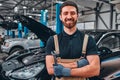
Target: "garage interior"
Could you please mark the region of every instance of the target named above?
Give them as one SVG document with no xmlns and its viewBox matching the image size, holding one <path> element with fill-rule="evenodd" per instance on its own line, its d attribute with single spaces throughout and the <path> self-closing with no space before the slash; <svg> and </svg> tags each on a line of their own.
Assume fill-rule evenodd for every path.
<svg viewBox="0 0 120 80">
<path fill-rule="evenodd" d="M 119 60 L 120 62 L 120 0 L 0 0 L 0 35 L 2 36 L 6 36 L 5 40 L 6 39 L 18 38 L 23 38 L 26 36 L 28 36 L 28 33 L 31 33 L 31 30 L 29 30 L 26 26 L 21 24 L 16 18 L 16 15 L 23 15 L 28 17 L 36 21 L 35 23 L 37 22 L 42 23 L 39 25 L 43 24 L 42 26 L 48 27 L 47 32 L 50 33 L 49 28 L 57 33 L 60 33 L 62 30 L 60 26 L 62 26 L 60 21 L 59 18 L 59 8 L 62 3 L 66 1 L 71 1 L 75 2 L 78 6 L 79 10 L 79 16 L 77 24 L 77 28 L 83 32 L 87 33 L 88 34 L 94 35 L 93 37 L 97 38 L 99 37 L 98 35 L 102 36 L 97 42 L 98 47 L 102 47 L 103 48 L 102 46 L 107 47 L 109 47 L 110 51 L 108 49 L 107 53 L 111 53 L 111 51 L 116 54 L 110 54 L 108 57 L 106 54 L 102 55 L 101 59 L 111 58 L 109 59 L 108 60 L 113 60 L 113 62 L 109 63 L 108 64 L 106 59 L 103 64 L 104 66 L 104 67 L 109 69 L 104 70 L 101 74 L 102 77 L 104 76 L 104 79 L 105 80 L 120 80 L 120 67 L 119 69 L 120 65 Z M 4 61 L 3 60 L 1 61 L 3 54 L 4 53 L 0 52 L 0 63 Z M 5 57 L 12 54 L 13 53 L 12 51 L 8 53 L 10 54 L 5 55 Z M 39 45 L 44 46 L 44 45 L 41 41 Z M 106 32 L 111 32 L 108 34 L 102 35 Z M 23 22 L 26 23 L 27 23 L 27 19 L 26 22 L 23 17 Z M 104 35 L 106 39 L 102 40 L 103 37 L 104 39 Z M 18 50 L 25 49 L 26 48 L 22 48 Z M 45 40 L 46 42 L 46 38 L 44 38 L 43 41 Z M 35 31 L 39 31 L 39 29 L 37 30 L 33 30 Z M 41 37 L 42 33 L 39 37 L 40 39 Z M 118 61 L 114 62 L 115 60 L 113 59 L 115 59 Z M 115 70 L 115 73 L 113 72 L 114 73 L 111 72 Z M 115 66 L 113 68 L 113 65 L 117 65 Z M 104 75 L 102 75 L 102 74 L 107 73 Z M 32 29 L 33 28 L 28 27 L 31 29 Z M 2 80 L 6 80 L 8 79 L 4 79 Z M 30 80 L 34 80 L 36 79 L 32 79 Z M 46 37 L 48 38 L 49 35 Z M 32 38 L 30 37 L 29 37 L 30 39 Z M 103 53 L 105 53 L 104 50 Z M 107 65 L 108 66 L 105 65 L 107 63 Z M 108 76 L 106 77 L 105 77 L 106 75 Z M 47 34 L 43 35 L 44 36 Z M 1 74 L 0 76 L 1 78 Z"/>
<path fill-rule="evenodd" d="M 79 25 L 85 25 L 87 26 L 83 26 L 85 30 L 87 27 L 88 29 L 91 28 L 86 25 L 89 24 L 90 21 L 91 27 L 92 25 L 91 29 L 100 30 L 98 29 L 113 30 L 119 30 L 120 18 L 120 1 L 118 0 L 74 0 L 74 2 L 76 2 L 79 8 L 79 15 L 80 15 L 78 23 L 82 23 Z M 54 27 L 53 26 L 57 25 L 54 23 L 56 19 L 56 5 L 57 3 L 61 3 L 67 0 L 0 0 L 0 15 L 7 21 L 14 21 L 13 19 L 13 15 L 17 14 L 21 14 L 26 15 L 33 18 L 38 21 L 40 22 L 40 17 L 41 13 L 40 10 L 47 10 L 48 12 L 47 18 L 48 20 L 47 26 L 48 26 L 54 29 Z M 1 20 L 2 22 L 2 19 Z"/>
</svg>

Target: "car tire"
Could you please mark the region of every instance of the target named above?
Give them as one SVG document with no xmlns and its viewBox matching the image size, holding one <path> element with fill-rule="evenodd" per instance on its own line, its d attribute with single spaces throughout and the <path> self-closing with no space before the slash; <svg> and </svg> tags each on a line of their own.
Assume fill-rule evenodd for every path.
<svg viewBox="0 0 120 80">
<path fill-rule="evenodd" d="M 24 49 L 20 48 L 13 48 L 9 53 L 9 55 L 22 50 Z"/>
</svg>

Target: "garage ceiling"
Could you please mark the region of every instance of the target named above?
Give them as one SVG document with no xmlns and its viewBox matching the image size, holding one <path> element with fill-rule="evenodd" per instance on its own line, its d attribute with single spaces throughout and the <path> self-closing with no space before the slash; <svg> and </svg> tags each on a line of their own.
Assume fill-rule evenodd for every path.
<svg viewBox="0 0 120 80">
<path fill-rule="evenodd" d="M 55 17 L 55 5 L 57 1 L 61 1 L 63 2 L 67 0 L 0 0 L 0 16 L 1 14 L 4 18 L 9 19 L 15 14 L 17 13 L 26 15 L 35 16 L 39 16 L 40 12 L 40 10 L 45 9 L 49 10 L 48 11 L 48 15 L 51 15 L 52 15 L 53 20 Z M 116 4 L 120 3 L 120 0 L 70 0 L 75 2 L 77 3 L 80 10 L 80 12 L 86 10 L 91 10 L 91 11 L 96 7 L 96 3 L 99 2 L 99 3 L 112 4 Z M 51 17 L 49 16 L 49 20 Z"/>
<path fill-rule="evenodd" d="M 15 14 L 15 13 L 24 14 L 30 14 L 28 13 L 35 14 L 39 14 L 41 9 L 43 9 L 47 8 L 51 6 L 51 0 L 0 0 L 0 15 L 9 17 Z"/>
</svg>

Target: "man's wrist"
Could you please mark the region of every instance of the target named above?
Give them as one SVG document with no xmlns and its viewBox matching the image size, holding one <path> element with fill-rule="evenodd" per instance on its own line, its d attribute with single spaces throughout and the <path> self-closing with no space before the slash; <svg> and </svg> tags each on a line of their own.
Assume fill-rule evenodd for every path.
<svg viewBox="0 0 120 80">
<path fill-rule="evenodd" d="M 68 77 L 71 75 L 71 69 L 69 68 L 63 68 L 62 72 L 63 76 Z"/>
<path fill-rule="evenodd" d="M 54 63 L 53 67 L 54 65 L 54 75 L 58 77 L 66 76 L 66 77 L 70 76 L 71 72 L 71 69 L 70 68 L 66 68 L 63 66 L 59 64 L 55 65 Z"/>
<path fill-rule="evenodd" d="M 78 61 L 77 62 L 77 66 L 78 68 L 88 65 L 89 63 L 87 59 L 82 59 Z"/>
<path fill-rule="evenodd" d="M 70 63 L 69 65 L 71 69 L 73 69 L 78 67 L 77 62 L 72 62 L 74 63 Z"/>
</svg>

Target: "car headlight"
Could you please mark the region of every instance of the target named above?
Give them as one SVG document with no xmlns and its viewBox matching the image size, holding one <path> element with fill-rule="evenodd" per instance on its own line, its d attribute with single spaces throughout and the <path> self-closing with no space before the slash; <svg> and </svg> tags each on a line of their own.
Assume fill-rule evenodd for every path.
<svg viewBox="0 0 120 80">
<path fill-rule="evenodd" d="M 34 77 L 42 71 L 45 65 L 42 63 L 38 63 L 36 64 L 35 64 L 28 66 L 25 67 L 12 72 L 12 73 L 9 74 L 9 76 L 13 77 L 11 78 L 22 79 L 26 79 L 33 78 Z"/>
<path fill-rule="evenodd" d="M 7 48 L 9 46 L 9 42 L 5 42 L 4 44 Z"/>
</svg>

